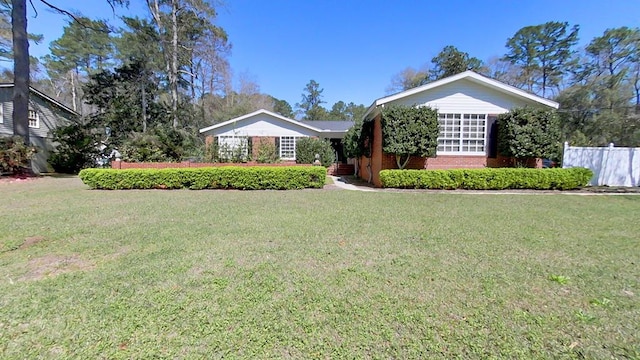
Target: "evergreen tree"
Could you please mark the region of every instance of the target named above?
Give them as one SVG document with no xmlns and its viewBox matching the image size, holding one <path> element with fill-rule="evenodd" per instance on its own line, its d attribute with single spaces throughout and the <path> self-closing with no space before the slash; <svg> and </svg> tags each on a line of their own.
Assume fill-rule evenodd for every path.
<svg viewBox="0 0 640 360">
<path fill-rule="evenodd" d="M 302 101 L 295 106 L 300 110 L 298 110 L 303 116 L 303 120 L 323 120 L 327 118 L 328 114 L 327 110 L 320 105 L 326 102 L 322 100 L 322 93 L 325 89 L 320 89 L 320 85 L 314 80 L 311 80 L 305 87 L 302 97 Z"/>
<path fill-rule="evenodd" d="M 432 64 L 434 65 L 432 70 L 430 70 L 430 80 L 434 81 L 460 73 L 468 70 L 472 70 L 478 72 L 483 72 L 483 65 L 482 61 L 474 57 L 470 57 L 468 53 L 460 51 L 454 46 L 448 45 L 442 51 L 431 60 Z"/>
<path fill-rule="evenodd" d="M 544 98 L 550 90 L 558 88 L 564 76 L 569 73 L 574 65 L 574 52 L 573 47 L 577 44 L 579 25 L 569 28 L 568 22 L 548 22 L 540 25 L 528 26 L 521 29 L 512 37 L 507 40 L 506 46 L 508 51 L 504 59 L 521 68 L 520 74 L 521 82 L 525 84 L 528 91 L 539 91 Z"/>
</svg>

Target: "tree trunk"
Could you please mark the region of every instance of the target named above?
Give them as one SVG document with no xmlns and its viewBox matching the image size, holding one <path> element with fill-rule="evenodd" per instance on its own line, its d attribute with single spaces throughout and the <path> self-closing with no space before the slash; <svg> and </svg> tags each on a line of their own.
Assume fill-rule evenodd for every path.
<svg viewBox="0 0 640 360">
<path fill-rule="evenodd" d="M 172 0 L 172 13 L 171 11 L 172 22 L 171 61 L 171 75 L 170 79 L 171 85 L 171 92 L 173 124 L 175 130 L 178 126 L 178 22 L 177 15 L 179 8 L 178 0 Z"/>
<path fill-rule="evenodd" d="M 405 168 L 411 156 L 409 154 L 403 162 L 401 161 L 402 155 L 396 155 L 396 162 L 399 170 L 400 168 L 401 170 Z"/>
<path fill-rule="evenodd" d="M 146 79 L 142 79 L 141 84 L 142 110 L 142 128 L 143 126 L 142 132 L 146 134 L 147 126 L 147 111 L 146 86 Z"/>
<path fill-rule="evenodd" d="M 73 70 L 71 70 L 70 73 L 71 88 L 72 94 L 72 102 L 73 110 L 77 112 L 77 98 L 76 85 L 75 76 L 76 72 Z"/>
<path fill-rule="evenodd" d="M 12 0 L 12 28 L 14 59 L 14 81 L 13 104 L 13 131 L 14 135 L 22 137 L 26 145 L 30 144 L 28 120 L 29 92 L 29 47 L 27 29 L 26 4 L 26 0 Z"/>
</svg>

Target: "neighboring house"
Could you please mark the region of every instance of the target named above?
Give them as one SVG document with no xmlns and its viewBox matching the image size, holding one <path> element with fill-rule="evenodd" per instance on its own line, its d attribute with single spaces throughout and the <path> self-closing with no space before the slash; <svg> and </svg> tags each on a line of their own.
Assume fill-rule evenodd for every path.
<svg viewBox="0 0 640 360">
<path fill-rule="evenodd" d="M 30 86 L 29 107 L 29 131 L 31 144 L 37 148 L 37 153 L 32 161 L 32 168 L 35 173 L 50 172 L 50 167 L 47 162 L 49 155 L 53 149 L 52 136 L 52 129 L 63 124 L 67 124 L 77 118 L 78 114 L 61 103 Z M 0 83 L 0 136 L 13 136 L 13 83 Z"/>
<path fill-rule="evenodd" d="M 221 152 L 226 148 L 233 148 L 240 146 L 253 149 L 254 155 L 260 143 L 269 142 L 275 145 L 281 161 L 296 161 L 296 144 L 299 139 L 306 137 L 329 139 L 337 153 L 339 162 L 347 162 L 342 153 L 341 141 L 349 128 L 354 124 L 350 121 L 297 121 L 263 109 L 215 125 L 200 129 L 200 133 L 204 135 L 208 144 L 216 140 Z"/>
<path fill-rule="evenodd" d="M 373 134 L 371 158 L 361 158 L 359 173 L 363 179 L 371 180 L 375 186 L 380 186 L 379 170 L 397 168 L 394 156 L 382 152 L 381 110 L 387 105 L 428 106 L 438 111 L 439 117 L 440 132 L 436 157 L 430 158 L 412 157 L 406 168 L 419 169 L 423 168 L 432 169 L 497 167 L 505 164 L 498 155 L 496 147 L 496 119 L 498 114 L 507 112 L 513 108 L 527 106 L 553 108 L 558 109 L 558 103 L 529 93 L 498 81 L 482 76 L 470 70 L 431 83 L 376 100 L 368 109 L 364 117 L 365 123 L 373 121 Z"/>
</svg>

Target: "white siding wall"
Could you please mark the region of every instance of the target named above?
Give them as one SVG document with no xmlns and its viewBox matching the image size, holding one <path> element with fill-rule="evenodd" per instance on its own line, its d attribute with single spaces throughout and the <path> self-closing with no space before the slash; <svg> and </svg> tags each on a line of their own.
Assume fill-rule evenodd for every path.
<svg viewBox="0 0 640 360">
<path fill-rule="evenodd" d="M 39 128 L 29 128 L 30 136 L 48 138 L 52 138 L 51 130 L 60 125 L 66 125 L 70 123 L 71 115 L 44 100 L 31 92 L 30 99 L 29 109 L 34 110 L 38 113 L 39 119 Z M 0 100 L 3 110 L 3 120 L 0 124 L 0 134 L 13 135 L 13 107 L 12 96 L 13 88 L 0 88 Z"/>
<path fill-rule="evenodd" d="M 266 136 L 270 137 L 289 136 L 320 136 L 317 132 L 273 117 L 267 114 L 258 114 L 256 116 L 233 123 L 211 131 L 207 132 L 206 135 L 225 136 Z"/>
<path fill-rule="evenodd" d="M 538 103 L 529 102 L 477 84 L 465 79 L 435 88 L 427 91 L 394 101 L 395 104 L 403 104 L 408 106 L 419 105 L 425 105 L 437 110 L 441 113 L 474 113 L 497 114 L 504 113 L 515 107 L 521 107 L 527 105 L 535 105 Z"/>
<path fill-rule="evenodd" d="M 51 171 L 47 161 L 49 156 L 54 147 L 52 140 L 51 130 L 58 126 L 70 124 L 72 115 L 52 104 L 44 100 L 40 96 L 30 93 L 30 100 L 29 109 L 37 111 L 39 118 L 39 128 L 29 128 L 30 140 L 31 144 L 37 147 L 38 151 L 32 161 L 32 168 L 37 173 Z M 0 89 L 0 106 L 2 106 L 2 122 L 0 122 L 0 136 L 13 135 L 13 104 L 12 100 L 13 92 L 13 87 L 4 87 Z"/>
<path fill-rule="evenodd" d="M 2 115 L 2 120 L 0 123 L 0 135 L 13 135 L 12 107 L 12 89 L 0 88 L 0 102 L 3 110 Z"/>
</svg>

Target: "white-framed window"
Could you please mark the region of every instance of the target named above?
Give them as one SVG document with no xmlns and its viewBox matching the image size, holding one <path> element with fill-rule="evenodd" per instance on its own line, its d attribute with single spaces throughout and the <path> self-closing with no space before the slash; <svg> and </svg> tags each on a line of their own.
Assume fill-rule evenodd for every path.
<svg viewBox="0 0 640 360">
<path fill-rule="evenodd" d="M 443 154 L 451 153 L 460 154 L 485 154 L 486 128 L 487 114 L 481 114 L 443 113 L 438 115 L 440 133 L 438 139 L 438 153 Z"/>
<path fill-rule="evenodd" d="M 218 151 L 221 158 L 228 160 L 239 160 L 239 158 L 246 158 L 248 155 L 248 138 L 244 136 L 217 136 L 218 146 Z"/>
<path fill-rule="evenodd" d="M 39 120 L 39 115 L 35 110 L 31 110 L 31 108 L 28 112 L 28 126 L 31 128 L 38 128 L 40 127 Z"/>
<path fill-rule="evenodd" d="M 296 145 L 298 140 L 303 137 L 291 136 L 282 136 L 279 140 L 279 155 L 281 159 L 286 160 L 296 160 Z"/>
</svg>

